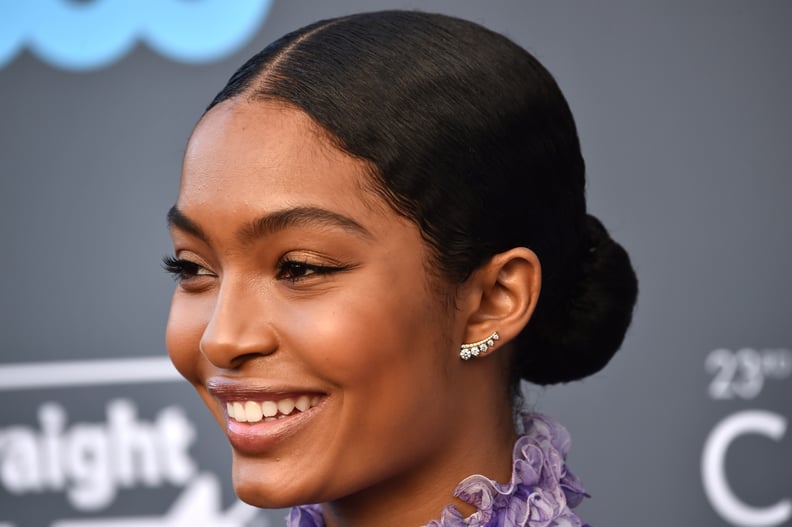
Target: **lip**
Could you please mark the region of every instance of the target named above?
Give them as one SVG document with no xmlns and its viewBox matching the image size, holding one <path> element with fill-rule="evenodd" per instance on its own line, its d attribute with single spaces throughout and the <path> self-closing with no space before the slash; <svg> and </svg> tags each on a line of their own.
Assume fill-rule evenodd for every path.
<svg viewBox="0 0 792 527">
<path fill-rule="evenodd" d="M 318 390 L 285 385 L 258 380 L 242 381 L 223 378 L 211 378 L 206 383 L 207 391 L 220 402 L 225 418 L 225 431 L 231 446 L 242 454 L 253 455 L 265 453 L 306 428 L 322 412 L 327 394 Z M 301 412 L 296 411 L 286 417 L 270 421 L 261 421 L 253 423 L 242 422 L 229 418 L 225 409 L 226 403 L 245 400 L 262 401 L 276 401 L 289 397 L 295 398 L 301 395 L 319 396 L 320 400 L 316 405 Z"/>
</svg>

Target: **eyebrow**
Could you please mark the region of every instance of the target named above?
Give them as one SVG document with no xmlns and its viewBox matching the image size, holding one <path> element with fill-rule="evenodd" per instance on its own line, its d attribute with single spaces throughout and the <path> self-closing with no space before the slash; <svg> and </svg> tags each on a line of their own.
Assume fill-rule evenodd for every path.
<svg viewBox="0 0 792 527">
<path fill-rule="evenodd" d="M 339 228 L 359 236 L 369 239 L 373 238 L 372 234 L 364 227 L 353 219 L 338 213 L 317 207 L 303 206 L 298 206 L 271 212 L 253 220 L 240 228 L 237 232 L 238 239 L 243 243 L 249 243 L 259 238 L 285 230 L 292 227 L 307 226 Z M 177 227 L 207 242 L 208 237 L 198 224 L 187 216 L 175 205 L 168 211 L 167 218 L 169 227 Z"/>
<path fill-rule="evenodd" d="M 199 225 L 190 219 L 174 204 L 169 210 L 167 214 L 167 223 L 169 228 L 176 227 L 204 241 L 208 241 L 208 238 Z"/>
</svg>

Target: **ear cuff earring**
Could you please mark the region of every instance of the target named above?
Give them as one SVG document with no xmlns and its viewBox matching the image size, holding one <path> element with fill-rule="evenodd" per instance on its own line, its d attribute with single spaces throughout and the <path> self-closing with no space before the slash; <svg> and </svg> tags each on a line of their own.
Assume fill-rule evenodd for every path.
<svg viewBox="0 0 792 527">
<path fill-rule="evenodd" d="M 474 357 L 478 357 L 482 353 L 484 353 L 495 346 L 495 342 L 499 340 L 499 336 L 497 332 L 493 332 L 490 336 L 482 340 L 472 343 L 466 344 L 462 344 L 460 348 L 460 358 L 463 360 L 468 360 Z"/>
</svg>

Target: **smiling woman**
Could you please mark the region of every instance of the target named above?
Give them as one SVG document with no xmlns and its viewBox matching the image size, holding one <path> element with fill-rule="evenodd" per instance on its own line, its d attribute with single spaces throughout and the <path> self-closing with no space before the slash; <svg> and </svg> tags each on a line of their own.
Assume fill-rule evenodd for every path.
<svg viewBox="0 0 792 527">
<path fill-rule="evenodd" d="M 581 485 L 563 463 L 569 441 L 565 430 L 546 416 L 517 413 L 519 379 L 542 383 L 568 382 L 599 371 L 616 351 L 629 324 L 637 288 L 627 255 L 585 209 L 583 163 L 571 114 L 552 77 L 529 54 L 505 38 L 464 20 L 413 12 L 379 12 L 322 21 L 284 36 L 243 65 L 212 103 L 189 138 L 178 199 L 168 215 L 175 253 L 165 265 L 178 279 L 167 330 L 167 345 L 176 368 L 193 384 L 226 433 L 233 450 L 234 489 L 243 500 L 262 507 L 295 506 L 287 520 L 291 526 L 518 525 L 584 525 L 572 509 L 585 496 Z"/>
</svg>

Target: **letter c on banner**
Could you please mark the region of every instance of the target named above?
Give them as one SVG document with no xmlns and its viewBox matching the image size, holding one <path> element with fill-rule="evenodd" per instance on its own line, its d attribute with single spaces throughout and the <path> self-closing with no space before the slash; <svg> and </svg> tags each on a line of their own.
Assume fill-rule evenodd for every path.
<svg viewBox="0 0 792 527">
<path fill-rule="evenodd" d="M 758 410 L 748 410 L 731 415 L 724 419 L 713 428 L 705 442 L 701 464 L 702 479 L 704 490 L 712 506 L 726 521 L 741 527 L 771 527 L 780 525 L 792 518 L 792 500 L 785 499 L 771 506 L 763 508 L 751 507 L 740 500 L 732 491 L 726 479 L 725 466 L 725 459 L 728 448 L 737 437 L 747 434 L 760 434 L 777 441 L 784 436 L 787 424 L 783 416 L 768 411 Z"/>
</svg>

